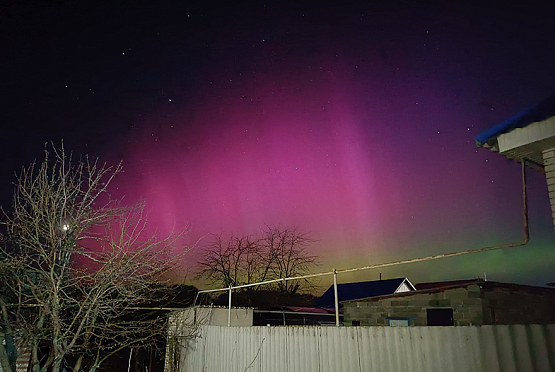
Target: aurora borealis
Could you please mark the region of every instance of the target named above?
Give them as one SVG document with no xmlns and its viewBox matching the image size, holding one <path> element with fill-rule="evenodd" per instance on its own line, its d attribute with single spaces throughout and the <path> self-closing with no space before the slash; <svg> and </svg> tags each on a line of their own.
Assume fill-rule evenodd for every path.
<svg viewBox="0 0 555 372">
<path fill-rule="evenodd" d="M 42 142 L 62 139 L 77 153 L 91 152 L 112 163 L 123 158 L 125 173 L 118 179 L 114 195 L 132 201 L 144 198 L 150 211 L 149 222 L 163 233 L 189 224 L 191 243 L 210 233 L 255 234 L 266 225 L 296 226 L 317 240 L 310 249 L 321 257 L 321 270 L 345 268 L 512 242 L 522 239 L 520 165 L 474 145 L 474 135 L 553 93 L 554 34 L 545 12 L 517 12 L 509 8 L 479 10 L 461 6 L 338 8 L 321 4 L 313 7 L 274 2 L 265 6 L 238 5 L 224 9 L 174 4 L 154 11 L 148 7 L 120 8 L 101 25 L 94 22 L 95 13 L 62 26 L 48 18 L 44 27 L 52 27 L 52 43 L 39 51 L 45 62 L 22 81 L 31 87 L 15 91 L 5 103 L 4 121 L 23 128 L 11 129 L 2 172 L 3 184 L 10 182 L 9 173 L 40 154 Z M 406 276 L 414 282 L 473 278 L 487 273 L 488 279 L 539 285 L 554 281 L 551 268 L 555 264 L 554 235 L 545 180 L 540 172 L 529 170 L 531 241 L 527 247 L 383 269 L 385 277 Z M 340 280 L 377 279 L 378 271 L 370 271 Z M 23 75 L 34 66 L 29 60 L 16 72 Z M 66 9 L 53 19 L 64 19 L 73 11 Z M 16 65 L 21 57 L 15 56 L 8 63 Z M 29 47 L 27 54 L 40 53 Z"/>
</svg>

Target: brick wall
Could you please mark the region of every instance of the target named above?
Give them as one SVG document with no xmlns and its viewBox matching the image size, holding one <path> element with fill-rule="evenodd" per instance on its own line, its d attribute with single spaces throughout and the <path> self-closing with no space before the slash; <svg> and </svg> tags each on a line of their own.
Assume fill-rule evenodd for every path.
<svg viewBox="0 0 555 372">
<path fill-rule="evenodd" d="M 425 293 L 396 295 L 383 298 L 362 300 L 355 302 L 344 302 L 344 325 L 351 325 L 353 320 L 360 321 L 360 326 L 388 325 L 388 318 L 409 318 L 411 326 L 427 326 L 427 308 L 453 308 L 454 324 L 462 326 L 475 325 L 482 325 L 484 317 L 482 311 L 483 307 L 479 285 L 474 284 L 462 288 L 444 289 L 440 291 L 430 291 Z"/>
</svg>

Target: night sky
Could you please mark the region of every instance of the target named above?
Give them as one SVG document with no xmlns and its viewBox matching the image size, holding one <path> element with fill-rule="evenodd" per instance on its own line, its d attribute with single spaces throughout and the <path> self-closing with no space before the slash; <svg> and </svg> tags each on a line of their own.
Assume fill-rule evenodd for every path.
<svg viewBox="0 0 555 372">
<path fill-rule="evenodd" d="M 1 109 L 0 204 L 9 208 L 15 172 L 42 155 L 45 142 L 63 143 L 77 155 L 89 153 L 113 164 L 123 159 L 125 172 L 113 186 L 112 193 L 129 203 L 144 198 L 150 212 L 149 222 L 163 233 L 190 225 L 190 243 L 210 233 L 255 234 L 267 225 L 296 226 L 317 240 L 309 249 L 322 258 L 318 270 L 340 269 L 518 241 L 523 239 L 520 164 L 475 146 L 474 135 L 554 93 L 555 31 L 551 8 L 516 9 L 500 5 L 481 8 L 443 3 L 348 6 L 304 5 L 283 1 L 246 4 L 236 2 L 226 8 L 210 2 L 89 2 L 5 2 L 0 6 L 0 99 Z M 486 277 L 490 280 L 542 285 L 555 280 L 555 238 L 544 175 L 532 170 L 528 171 L 531 242 L 525 247 L 382 269 L 383 277 L 407 276 L 412 282 Z M 377 279 L 380 271 L 374 270 L 339 277 L 340 281 Z M 189 253 L 191 265 L 200 250 Z"/>
</svg>

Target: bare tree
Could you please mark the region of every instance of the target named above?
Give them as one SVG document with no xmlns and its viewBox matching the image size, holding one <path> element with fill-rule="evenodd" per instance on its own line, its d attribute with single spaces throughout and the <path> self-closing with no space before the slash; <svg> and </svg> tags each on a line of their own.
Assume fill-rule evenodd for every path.
<svg viewBox="0 0 555 372">
<path fill-rule="evenodd" d="M 73 360 L 71 368 L 74 372 L 83 370 L 85 356 L 89 361 L 88 370 L 92 372 L 110 355 L 125 347 L 146 344 L 164 332 L 165 323 L 161 318 L 134 312 L 133 307 L 154 300 L 153 296 L 163 293 L 165 275 L 176 266 L 177 260 L 173 250 L 181 234 L 161 239 L 148 232 L 143 204 L 125 208 L 110 198 L 107 186 L 122 169 L 120 165 L 109 167 L 87 159 L 75 163 L 65 152 L 54 148 L 52 154 L 46 151 L 44 162 L 23 169 L 18 178 L 11 212 L 5 214 L 5 232 L 0 250 L 1 263 L 0 274 L 10 277 L 0 288 L 0 306 L 10 302 L 12 306 L 2 306 L 2 330 L 4 335 L 13 336 L 31 351 L 32 372 L 48 371 L 57 372 L 67 369 L 69 359 Z M 4 371 L 13 371 L 13 367 L 3 362 Z M 0 362 L 4 353 L 0 349 Z"/>
<path fill-rule="evenodd" d="M 264 249 L 266 251 L 269 258 L 268 266 L 271 272 L 271 277 L 275 279 L 292 277 L 304 275 L 318 264 L 316 255 L 310 255 L 307 251 L 307 247 L 314 241 L 309 238 L 308 234 L 301 232 L 296 228 L 289 228 L 267 227 L 263 232 L 263 236 L 262 240 Z M 280 292 L 289 294 L 296 293 L 301 285 L 311 287 L 311 282 L 306 279 L 291 281 L 281 281 L 276 283 Z"/>
<path fill-rule="evenodd" d="M 265 266 L 263 254 L 260 250 L 259 241 L 248 236 L 240 237 L 231 236 L 226 240 L 222 239 L 222 235 L 213 235 L 213 241 L 204 249 L 202 257 L 198 264 L 199 268 L 198 275 L 205 278 L 212 284 L 217 285 L 221 285 L 225 287 L 236 286 L 254 282 L 265 279 L 268 270 Z"/>
<path fill-rule="evenodd" d="M 317 257 L 309 254 L 307 250 L 308 246 L 312 241 L 306 233 L 299 232 L 296 228 L 287 228 L 267 227 L 260 238 L 244 237 L 240 238 L 232 236 L 225 242 L 220 235 L 215 235 L 213 242 L 206 247 L 201 258 L 198 263 L 199 267 L 198 275 L 207 279 L 211 284 L 226 287 L 235 286 L 306 274 L 317 264 Z M 277 282 L 277 288 L 281 293 L 296 293 L 301 285 L 308 285 L 310 281 L 295 281 Z M 254 291 L 260 287 L 254 287 Z"/>
</svg>

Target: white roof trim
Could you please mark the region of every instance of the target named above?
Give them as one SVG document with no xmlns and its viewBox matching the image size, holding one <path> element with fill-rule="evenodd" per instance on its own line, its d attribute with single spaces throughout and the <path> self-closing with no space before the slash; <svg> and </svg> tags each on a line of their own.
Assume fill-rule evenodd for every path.
<svg viewBox="0 0 555 372">
<path fill-rule="evenodd" d="M 518 128 L 506 133 L 502 134 L 497 138 L 499 150 L 501 153 L 521 147 L 555 136 L 555 117 L 551 116 L 544 121 L 532 123 L 524 128 Z"/>
<path fill-rule="evenodd" d="M 411 290 L 412 291 L 416 291 L 416 289 L 408 279 L 409 278 L 404 278 L 404 279 L 397 288 L 394 292 L 395 294 L 399 290 L 402 285 L 406 283 Z"/>
</svg>

